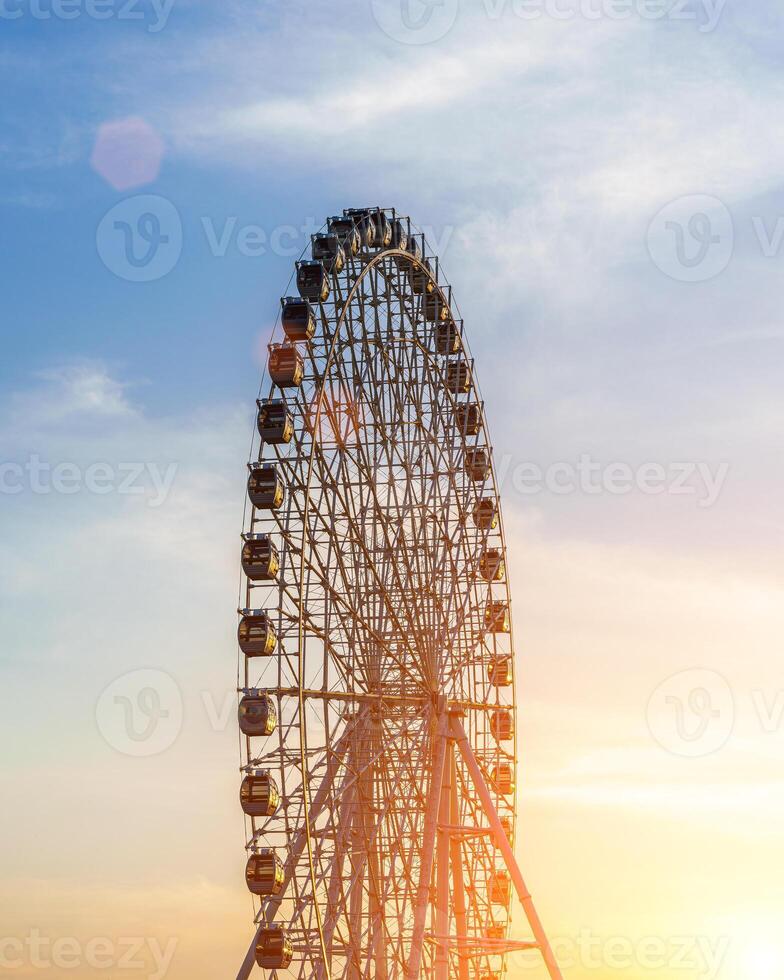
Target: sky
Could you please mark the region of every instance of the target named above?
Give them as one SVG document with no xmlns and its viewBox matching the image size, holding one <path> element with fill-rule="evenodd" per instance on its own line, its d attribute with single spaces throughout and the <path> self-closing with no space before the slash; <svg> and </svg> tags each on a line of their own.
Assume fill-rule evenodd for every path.
<svg viewBox="0 0 784 980">
<path fill-rule="evenodd" d="M 0 967 L 11 978 L 133 975 L 204 980 L 232 974 L 250 938 L 251 905 L 243 884 L 243 829 L 236 802 L 237 743 L 233 717 L 237 567 L 245 468 L 265 348 L 296 257 L 328 215 L 361 204 L 395 207 L 427 231 L 456 293 L 478 369 L 503 490 L 518 657 L 521 768 L 517 853 L 568 980 L 780 980 L 784 975 L 782 847 L 784 731 L 782 515 L 782 264 L 784 260 L 784 13 L 772 0 L 442 0 L 139 2 L 131 0 L 5 0 L 0 5 L 0 179 L 3 355 L 0 359 L 0 716 L 5 792 L 0 814 Z M 111 708 L 152 685 L 161 695 L 127 726 Z M 512 980 L 542 974 L 516 956 Z"/>
</svg>

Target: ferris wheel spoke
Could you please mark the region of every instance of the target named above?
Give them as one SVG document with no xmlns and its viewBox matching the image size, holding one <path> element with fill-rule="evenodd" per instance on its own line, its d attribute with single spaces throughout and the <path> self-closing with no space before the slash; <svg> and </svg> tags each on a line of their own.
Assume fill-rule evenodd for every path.
<svg viewBox="0 0 784 980">
<path fill-rule="evenodd" d="M 361 479 L 360 486 L 369 493 L 364 503 L 372 508 L 372 515 L 374 532 L 372 541 L 378 541 L 379 528 L 382 532 L 384 553 L 395 555 L 398 541 L 393 541 L 390 536 L 388 511 L 379 500 L 375 492 L 378 483 L 374 480 L 375 460 L 371 460 L 366 452 L 364 443 L 358 442 L 356 462 Z M 410 591 L 405 588 L 397 562 L 393 562 L 391 569 L 399 595 L 404 603 L 410 602 Z M 355 513 L 354 527 L 360 542 L 363 537 L 361 532 L 365 529 Z M 368 565 L 375 577 L 375 585 L 379 585 L 379 575 L 375 565 Z M 405 608 L 405 618 L 410 622 L 415 620 L 411 608 Z M 375 413 L 375 407 L 371 402 L 369 408 Z"/>
<path fill-rule="evenodd" d="M 307 552 L 306 561 L 307 565 L 321 579 L 322 585 L 329 593 L 336 606 L 335 611 L 347 617 L 355 625 L 366 626 L 357 610 L 347 601 L 346 597 L 332 586 L 335 568 L 341 571 L 341 577 L 344 582 L 349 581 L 350 573 L 340 556 L 336 554 L 336 565 L 331 568 L 323 563 L 319 549 L 313 548 Z M 305 608 L 302 613 L 308 620 L 308 627 L 326 643 L 330 641 L 325 633 L 312 623 L 309 611 Z M 330 534 L 332 530 L 323 514 L 317 510 L 313 511 L 325 535 Z M 401 665 L 413 683 L 418 683 L 417 677 L 405 666 Z M 383 638 L 377 634 L 374 638 L 383 643 Z"/>
<path fill-rule="evenodd" d="M 353 535 L 352 540 L 356 545 L 363 559 L 374 586 L 379 589 L 381 594 L 384 598 L 390 617 L 396 627 L 399 631 L 401 627 L 398 615 L 383 587 L 383 583 L 367 546 L 356 525 L 352 525 Z M 400 663 L 401 668 L 408 678 L 418 684 L 422 684 L 418 677 L 405 663 Z M 345 502 L 340 494 L 336 493 L 336 497 L 345 508 Z M 322 461 L 317 446 L 314 455 L 317 460 Z M 408 645 L 408 637 L 404 634 L 401 639 Z M 375 637 L 383 642 L 381 636 Z"/>
</svg>

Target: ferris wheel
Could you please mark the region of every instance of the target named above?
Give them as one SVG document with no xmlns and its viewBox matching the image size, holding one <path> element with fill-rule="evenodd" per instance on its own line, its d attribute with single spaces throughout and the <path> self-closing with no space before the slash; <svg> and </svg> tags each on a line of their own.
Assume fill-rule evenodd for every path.
<svg viewBox="0 0 784 980">
<path fill-rule="evenodd" d="M 237 977 L 246 979 L 257 965 L 274 977 L 396 980 L 497 980 L 511 951 L 538 953 L 551 978 L 561 976 L 514 857 L 516 757 L 513 636 L 503 523 L 485 414 L 461 320 L 446 280 L 423 235 L 391 208 L 347 209 L 312 238 L 312 256 L 296 263 L 296 295 L 281 300 L 279 342 L 269 344 L 268 385 L 259 400 L 242 541 L 238 676 L 242 809 L 245 815 L 246 883 L 253 897 L 255 934 Z M 531 938 L 510 938 L 509 911 L 514 891 L 523 903 Z"/>
</svg>

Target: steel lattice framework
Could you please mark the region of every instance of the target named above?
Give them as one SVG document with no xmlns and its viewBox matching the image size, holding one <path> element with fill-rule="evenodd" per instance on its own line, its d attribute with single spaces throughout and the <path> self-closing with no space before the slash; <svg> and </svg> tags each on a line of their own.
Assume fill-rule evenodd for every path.
<svg viewBox="0 0 784 980">
<path fill-rule="evenodd" d="M 314 261 L 298 262 L 299 297 L 283 301 L 282 345 L 270 345 L 268 396 L 259 400 L 259 441 L 249 466 L 249 503 L 244 524 L 239 669 L 242 768 L 249 886 L 255 895 L 256 934 L 238 976 L 247 978 L 256 963 L 280 976 L 339 978 L 495 980 L 512 949 L 538 949 L 552 977 L 559 973 L 512 854 L 515 820 L 515 712 L 510 601 L 501 510 L 484 412 L 461 319 L 436 257 L 428 254 L 426 239 L 391 209 L 368 208 L 330 219 L 325 232 L 313 238 Z M 524 903 L 534 938 L 520 942 L 508 938 L 509 903 L 514 888 Z"/>
</svg>

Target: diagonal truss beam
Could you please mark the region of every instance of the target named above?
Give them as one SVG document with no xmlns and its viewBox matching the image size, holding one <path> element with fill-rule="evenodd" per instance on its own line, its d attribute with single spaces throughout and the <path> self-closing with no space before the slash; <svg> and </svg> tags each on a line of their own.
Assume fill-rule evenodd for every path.
<svg viewBox="0 0 784 980">
<path fill-rule="evenodd" d="M 474 754 L 463 726 L 458 717 L 452 715 L 449 723 L 451 736 L 455 739 L 466 766 L 471 776 L 482 806 L 495 834 L 496 841 L 501 851 L 537 944 L 541 952 L 551 980 L 562 980 L 561 972 L 517 862 L 511 845 L 505 833 L 480 766 Z"/>
</svg>

